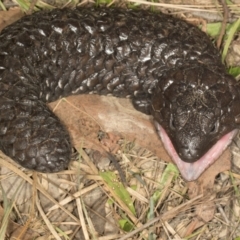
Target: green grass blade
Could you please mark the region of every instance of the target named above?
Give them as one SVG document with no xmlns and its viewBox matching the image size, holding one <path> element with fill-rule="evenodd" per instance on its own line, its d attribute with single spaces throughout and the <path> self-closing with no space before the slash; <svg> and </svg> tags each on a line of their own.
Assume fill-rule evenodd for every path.
<svg viewBox="0 0 240 240">
<path fill-rule="evenodd" d="M 229 47 L 233 39 L 235 34 L 240 26 L 240 17 L 232 26 L 229 31 L 228 37 L 225 44 L 222 55 L 222 62 L 224 63 Z"/>
<path fill-rule="evenodd" d="M 107 171 L 105 172 L 101 172 L 100 175 L 106 183 L 114 192 L 121 200 L 130 210 L 135 216 L 136 214 L 136 212 L 131 198 L 128 192 L 122 183 L 118 181 L 116 176 L 113 172 Z"/>
</svg>

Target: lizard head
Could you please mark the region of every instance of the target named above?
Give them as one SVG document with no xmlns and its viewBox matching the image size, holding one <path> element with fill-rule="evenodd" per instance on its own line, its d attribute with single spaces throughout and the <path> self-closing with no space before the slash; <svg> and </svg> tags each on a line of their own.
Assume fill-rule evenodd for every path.
<svg viewBox="0 0 240 240">
<path fill-rule="evenodd" d="M 153 94 L 152 103 L 153 114 L 157 129 L 165 147 L 171 157 L 178 167 L 182 175 L 186 180 L 191 181 L 197 179 L 207 167 L 209 167 L 222 153 L 236 134 L 240 119 L 240 90 L 235 79 L 231 76 L 225 73 L 202 66 L 198 66 L 189 67 L 183 67 L 166 72 L 161 78 Z"/>
</svg>

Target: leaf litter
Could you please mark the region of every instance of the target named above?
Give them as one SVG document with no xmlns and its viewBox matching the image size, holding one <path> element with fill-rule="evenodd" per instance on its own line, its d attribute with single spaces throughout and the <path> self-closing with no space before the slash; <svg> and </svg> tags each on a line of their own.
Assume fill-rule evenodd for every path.
<svg viewBox="0 0 240 240">
<path fill-rule="evenodd" d="M 71 135 L 73 146 L 72 160 L 69 169 L 60 173 L 48 174 L 35 173 L 20 167 L 1 153 L 1 200 L 5 199 L 5 203 L 0 210 L 0 219 L 4 220 L 7 209 L 12 209 L 8 217 L 8 226 L 5 230 L 8 239 L 76 239 L 224 239 L 236 239 L 240 235 L 239 222 L 240 217 L 239 194 L 240 174 L 230 172 L 231 151 L 228 149 L 217 162 L 206 171 L 197 181 L 188 183 L 183 180 L 176 169 L 172 164 L 156 134 L 149 117 L 134 110 L 128 100 L 109 97 L 89 96 L 74 96 L 49 105 L 67 127 Z M 121 182 L 118 169 L 111 162 L 106 152 L 110 152 L 114 155 L 126 177 L 127 186 Z M 239 170 L 239 145 L 238 138 L 232 148 L 234 168 Z"/>
</svg>

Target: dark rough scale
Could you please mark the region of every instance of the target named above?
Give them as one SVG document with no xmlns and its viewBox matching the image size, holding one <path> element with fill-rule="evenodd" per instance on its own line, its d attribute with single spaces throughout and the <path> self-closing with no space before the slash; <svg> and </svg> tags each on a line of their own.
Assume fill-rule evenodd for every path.
<svg viewBox="0 0 240 240">
<path fill-rule="evenodd" d="M 68 134 L 55 115 L 46 107 L 45 103 L 74 94 L 88 93 L 107 94 L 111 93 L 115 96 L 122 97 L 131 96 L 136 109 L 152 116 L 164 127 L 184 161 L 192 162 L 207 151 L 219 138 L 236 127 L 239 113 L 239 87 L 234 79 L 226 73 L 224 67 L 220 61 L 219 54 L 207 36 L 197 28 L 183 21 L 161 14 L 147 12 L 104 8 L 96 9 L 79 8 L 75 10 L 64 9 L 47 12 L 39 12 L 24 18 L 3 30 L 0 36 L 0 149 L 9 156 L 24 167 L 44 172 L 55 172 L 65 169 L 68 165 L 70 158 L 71 146 Z M 198 150 L 190 156 L 184 152 L 190 141 Z"/>
</svg>

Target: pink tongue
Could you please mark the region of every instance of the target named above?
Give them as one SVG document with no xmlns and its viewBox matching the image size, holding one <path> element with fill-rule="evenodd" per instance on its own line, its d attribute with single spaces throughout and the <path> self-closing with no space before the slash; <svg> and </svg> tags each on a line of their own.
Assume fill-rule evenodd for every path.
<svg viewBox="0 0 240 240">
<path fill-rule="evenodd" d="M 163 128 L 157 123 L 156 124 L 157 130 L 168 153 L 171 157 L 174 162 L 177 166 L 181 174 L 185 180 L 189 181 L 193 181 L 197 179 L 207 168 L 215 162 L 231 142 L 235 135 L 237 134 L 238 130 L 234 130 L 223 136 L 209 151 L 198 160 L 196 162 L 192 163 L 187 163 L 181 160 L 178 155 L 173 146 L 171 141 Z"/>
</svg>

